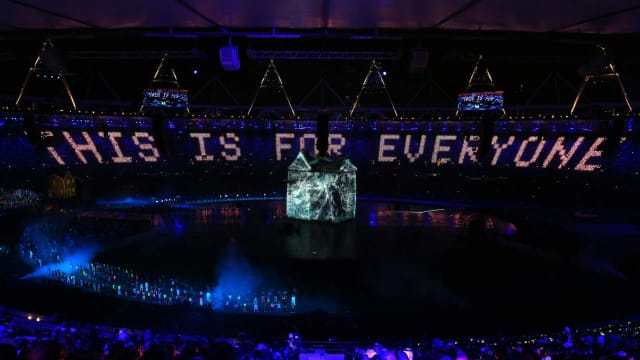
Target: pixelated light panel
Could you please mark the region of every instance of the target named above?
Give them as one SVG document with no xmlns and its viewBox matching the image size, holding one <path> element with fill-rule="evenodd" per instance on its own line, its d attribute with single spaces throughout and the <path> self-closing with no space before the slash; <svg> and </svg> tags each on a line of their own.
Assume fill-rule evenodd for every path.
<svg viewBox="0 0 640 360">
<path fill-rule="evenodd" d="M 257 122 L 253 119 L 167 118 L 162 132 L 154 131 L 152 118 L 121 115 L 58 114 L 38 114 L 37 120 L 41 133 L 41 144 L 47 151 L 38 151 L 26 136 L 0 136 L 0 165 L 10 177 L 13 171 L 40 171 L 46 174 L 59 167 L 76 170 L 99 166 L 117 167 L 119 171 L 137 171 L 139 166 L 158 168 L 169 165 L 207 167 L 248 165 L 282 171 L 302 151 L 314 153 L 316 145 L 315 122 L 306 120 Z M 580 172 L 603 172 L 618 168 L 632 173 L 639 168 L 636 154 L 639 145 L 625 134 L 607 157 L 602 153 L 611 143 L 600 129 L 601 122 L 581 119 L 549 120 L 534 118 L 530 120 L 497 121 L 491 138 L 480 140 L 476 121 L 461 121 L 347 122 L 331 122 L 328 137 L 328 154 L 337 157 L 347 154 L 363 169 L 387 170 L 401 168 L 419 171 L 433 167 L 475 166 L 520 169 L 549 169 Z M 0 132 L 21 124 L 24 120 L 19 114 L 0 114 Z M 630 135 L 637 120 L 629 118 L 626 128 Z M 479 145 L 484 143 L 486 151 L 478 155 Z M 172 151 L 159 151 L 161 144 Z"/>
</svg>

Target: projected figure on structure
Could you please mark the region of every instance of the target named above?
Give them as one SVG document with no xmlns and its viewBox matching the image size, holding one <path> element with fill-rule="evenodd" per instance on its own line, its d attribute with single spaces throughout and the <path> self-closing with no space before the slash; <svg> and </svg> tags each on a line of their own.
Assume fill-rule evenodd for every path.
<svg viewBox="0 0 640 360">
<path fill-rule="evenodd" d="M 317 133 L 318 141 L 317 145 L 318 155 L 312 155 L 302 150 L 289 167 L 287 183 L 287 217 L 305 220 L 315 220 L 335 222 L 341 222 L 355 217 L 356 179 L 356 168 L 347 157 L 332 158 L 327 154 L 328 144 L 328 114 L 320 114 L 318 118 Z"/>
</svg>

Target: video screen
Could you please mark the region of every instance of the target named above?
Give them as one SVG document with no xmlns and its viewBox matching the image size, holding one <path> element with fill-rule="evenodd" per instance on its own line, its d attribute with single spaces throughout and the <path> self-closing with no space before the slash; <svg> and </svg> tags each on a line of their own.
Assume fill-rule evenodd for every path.
<svg viewBox="0 0 640 360">
<path fill-rule="evenodd" d="M 172 109 L 187 108 L 189 104 L 188 95 L 188 90 L 162 89 L 145 89 L 143 96 L 143 107 L 148 108 L 163 108 Z"/>
<path fill-rule="evenodd" d="M 478 111 L 501 110 L 503 109 L 503 91 L 495 91 L 491 92 L 481 92 L 463 93 L 458 95 L 458 110 L 463 111 Z"/>
</svg>

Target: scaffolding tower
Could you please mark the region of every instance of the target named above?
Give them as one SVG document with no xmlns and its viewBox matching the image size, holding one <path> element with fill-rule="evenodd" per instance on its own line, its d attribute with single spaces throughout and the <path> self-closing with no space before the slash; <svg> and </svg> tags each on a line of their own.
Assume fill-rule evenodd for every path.
<svg viewBox="0 0 640 360">
<path fill-rule="evenodd" d="M 160 62 L 155 72 L 151 82 L 151 89 L 179 90 L 180 88 L 177 76 L 173 68 L 169 67 L 167 59 L 169 58 L 168 52 L 164 52 Z M 145 107 L 144 100 L 140 108 L 141 113 Z M 185 110 L 188 114 L 190 111 L 189 106 L 187 105 Z"/>
<path fill-rule="evenodd" d="M 465 93 L 478 92 L 497 91 L 495 84 L 487 66 L 486 65 L 484 57 L 480 54 L 469 79 L 467 85 L 465 89 Z M 456 112 L 456 116 L 460 116 L 460 111 L 459 108 Z M 504 116 L 505 112 L 504 107 L 501 110 Z"/>
<path fill-rule="evenodd" d="M 603 82 L 613 82 L 619 89 L 622 95 L 625 104 L 628 111 L 632 112 L 633 110 L 619 74 L 616 70 L 611 59 L 603 45 L 598 45 L 601 54 L 593 59 L 580 87 L 570 109 L 570 114 L 573 114 L 578 104 L 582 98 L 585 90 L 589 86 L 597 86 L 598 83 Z"/>
<path fill-rule="evenodd" d="M 19 91 L 15 104 L 19 106 L 23 98 L 26 89 L 30 81 L 33 76 L 42 78 L 46 80 L 59 80 L 62 84 L 73 109 L 73 110 L 77 110 L 76 102 L 67 81 L 61 54 L 57 52 L 52 41 L 48 39 L 43 42 L 43 43 L 33 64 L 29 69 Z"/>
<path fill-rule="evenodd" d="M 283 95 L 291 112 L 292 116 L 296 116 L 295 111 L 289 98 L 280 75 L 273 59 L 270 59 L 269 63 L 251 103 L 247 112 L 247 115 L 250 116 L 256 101 L 259 95 L 263 89 L 276 89 L 276 91 L 280 91 Z"/>
<path fill-rule="evenodd" d="M 371 91 L 380 91 L 384 92 L 386 96 L 393 111 L 395 117 L 399 116 L 389 93 L 383 78 L 380 72 L 380 66 L 376 60 L 372 60 L 369 71 L 365 77 L 363 83 L 349 112 L 349 116 L 352 116 L 355 110 L 359 105 L 362 96 L 364 92 Z"/>
</svg>

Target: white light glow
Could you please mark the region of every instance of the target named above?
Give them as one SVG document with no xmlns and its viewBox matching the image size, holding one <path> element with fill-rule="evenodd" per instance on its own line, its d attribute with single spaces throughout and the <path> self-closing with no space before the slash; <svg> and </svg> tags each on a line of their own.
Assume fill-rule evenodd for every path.
<svg viewBox="0 0 640 360">
<path fill-rule="evenodd" d="M 381 134 L 380 136 L 378 156 L 377 160 L 380 162 L 392 162 L 396 160 L 396 156 L 386 156 L 384 153 L 387 151 L 395 151 L 395 145 L 391 144 L 386 144 L 387 140 L 394 140 L 396 141 L 400 139 L 400 135 L 396 134 Z"/>
<path fill-rule="evenodd" d="M 334 133 L 330 134 L 329 133 L 328 142 L 328 147 L 327 151 L 329 155 L 335 155 L 337 156 L 342 155 L 341 149 L 345 146 L 346 142 L 346 138 L 341 134 Z M 333 140 L 338 140 L 337 142 Z"/>
<path fill-rule="evenodd" d="M 528 160 L 522 160 L 522 157 L 525 151 L 525 150 L 529 143 L 538 141 L 538 136 L 532 136 L 522 142 L 514 160 L 516 167 L 526 168 L 537 161 L 543 149 L 546 142 L 545 138 L 541 138 L 532 157 Z"/>
<path fill-rule="evenodd" d="M 146 162 L 157 162 L 160 156 L 158 149 L 153 145 L 154 138 L 146 132 L 135 132 L 132 138 L 134 143 L 141 151 L 138 152 L 139 157 L 143 159 Z M 141 143 L 140 140 L 145 138 L 150 142 L 145 143 Z"/>
<path fill-rule="evenodd" d="M 480 137 L 476 135 L 472 135 L 470 136 L 465 136 L 463 140 L 463 144 L 460 153 L 458 161 L 458 165 L 463 165 L 466 156 L 468 156 L 470 160 L 474 163 L 478 163 L 477 154 L 477 149 L 476 151 L 477 144 L 478 140 L 479 142 Z M 470 147 L 469 142 L 473 142 L 476 144 Z"/>
<path fill-rule="evenodd" d="M 87 164 L 88 162 L 83 153 L 85 151 L 92 152 L 98 162 L 98 163 L 102 163 L 102 156 L 97 150 L 88 132 L 83 131 L 82 134 L 83 137 L 86 142 L 85 144 L 78 144 L 71 136 L 69 132 L 63 130 L 63 135 L 76 154 L 76 155 L 83 164 Z"/>
<path fill-rule="evenodd" d="M 439 157 L 438 154 L 451 151 L 451 147 L 446 145 L 442 145 L 442 141 L 455 141 L 458 137 L 455 135 L 437 135 L 435 139 L 434 149 L 432 155 L 431 162 L 436 163 L 445 164 L 451 161 L 451 158 L 447 157 Z"/>
<path fill-rule="evenodd" d="M 314 134 L 304 134 L 299 138 L 300 144 L 300 151 L 305 151 L 311 154 L 317 155 L 318 154 L 317 143 L 318 145 L 318 140 Z M 312 142 L 311 149 L 307 149 L 307 144 L 309 141 L 307 140 L 312 140 Z"/>
<path fill-rule="evenodd" d="M 503 144 L 498 143 L 498 136 L 493 136 L 491 143 L 492 146 L 495 152 L 490 165 L 494 166 L 496 165 L 502 152 L 503 151 L 514 143 L 515 139 L 515 136 L 510 136 L 507 141 L 506 143 L 501 143 Z"/>
<path fill-rule="evenodd" d="M 276 160 L 281 161 L 282 159 L 282 150 L 288 150 L 292 149 L 292 145 L 289 143 L 282 142 L 286 139 L 294 139 L 295 135 L 292 133 L 276 133 L 275 140 Z"/>
<path fill-rule="evenodd" d="M 547 168 L 549 164 L 557 153 L 561 160 L 561 162 L 557 168 L 560 169 L 564 167 L 570 160 L 576 151 L 583 141 L 585 137 L 579 137 L 574 143 L 571 147 L 568 152 L 564 145 L 563 145 L 565 137 L 561 136 L 562 137 L 558 137 L 553 147 L 547 156 L 543 163 L 543 168 Z"/>
<path fill-rule="evenodd" d="M 64 161 L 55 149 L 54 147 L 47 147 L 47 150 L 51 156 L 55 159 L 59 166 L 60 165 L 65 165 Z M 41 131 L 41 137 L 44 138 L 51 137 L 53 136 L 53 132 L 49 131 Z"/>
<path fill-rule="evenodd" d="M 582 171 L 586 171 L 590 172 L 600 168 L 602 166 L 598 164 L 586 164 L 590 159 L 600 157 L 602 156 L 602 151 L 597 148 L 606 141 L 606 137 L 598 137 L 589 149 L 582 158 L 575 168 L 575 170 Z"/>
<path fill-rule="evenodd" d="M 111 158 L 114 163 L 132 163 L 132 157 L 128 156 L 124 156 L 123 152 L 117 140 L 117 138 L 123 137 L 122 136 L 121 132 L 108 132 L 107 134 L 117 156 Z"/>
<path fill-rule="evenodd" d="M 222 151 L 221 154 L 227 161 L 236 161 L 240 158 L 241 154 L 241 149 L 238 145 L 240 138 L 233 133 L 226 133 L 225 136 L 219 136 L 220 144 L 226 149 Z M 232 140 L 232 142 L 226 142 L 226 139 Z"/>
<path fill-rule="evenodd" d="M 406 156 L 410 163 L 414 163 L 419 157 L 423 155 L 426 141 L 426 135 L 421 135 L 417 153 L 411 153 L 410 151 L 411 139 L 411 135 L 409 134 L 405 136 L 404 155 Z"/>
<path fill-rule="evenodd" d="M 205 140 L 211 137 L 211 133 L 202 133 L 192 132 L 194 133 L 190 133 L 190 137 L 198 139 L 199 149 L 199 155 L 194 156 L 195 161 L 211 161 L 215 159 L 212 155 L 208 155 L 206 151 Z"/>
</svg>

